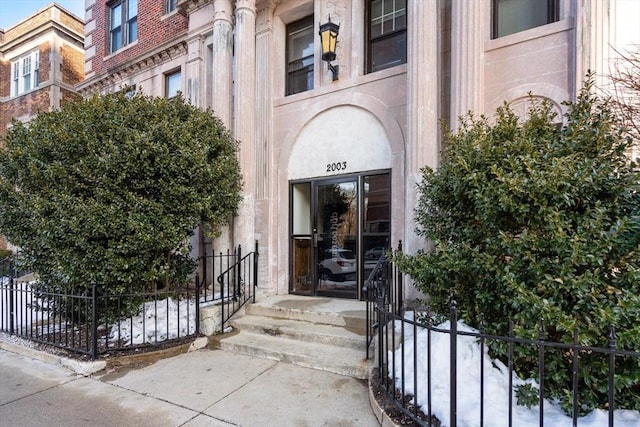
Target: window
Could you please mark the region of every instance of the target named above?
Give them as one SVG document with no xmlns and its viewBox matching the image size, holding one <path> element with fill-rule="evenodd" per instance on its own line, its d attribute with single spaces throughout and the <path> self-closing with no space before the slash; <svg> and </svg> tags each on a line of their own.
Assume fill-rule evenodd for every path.
<svg viewBox="0 0 640 427">
<path fill-rule="evenodd" d="M 11 63 L 11 96 L 16 96 L 37 87 L 39 83 L 39 51 L 35 51 Z"/>
<path fill-rule="evenodd" d="M 367 15 L 367 32 L 368 36 L 367 53 L 367 72 L 373 72 L 406 63 L 407 59 L 407 21 L 406 6 L 407 0 L 368 0 Z"/>
<path fill-rule="evenodd" d="M 493 7 L 492 38 L 497 38 L 558 21 L 559 19 L 559 0 L 493 0 Z"/>
<path fill-rule="evenodd" d="M 310 16 L 287 26 L 287 77 L 286 94 L 289 95 L 313 89 L 314 71 L 314 27 L 313 16 Z"/>
<path fill-rule="evenodd" d="M 165 0 L 165 13 L 169 13 L 175 11 L 176 9 L 177 4 L 177 0 Z"/>
<path fill-rule="evenodd" d="M 124 46 L 137 40 L 137 12 L 138 0 L 121 0 L 112 4 L 109 8 L 109 53 L 115 52 Z"/>
<path fill-rule="evenodd" d="M 178 95 L 178 92 L 181 91 L 181 72 L 182 71 L 178 70 L 165 75 L 165 94 L 166 98 L 172 98 Z"/>
</svg>

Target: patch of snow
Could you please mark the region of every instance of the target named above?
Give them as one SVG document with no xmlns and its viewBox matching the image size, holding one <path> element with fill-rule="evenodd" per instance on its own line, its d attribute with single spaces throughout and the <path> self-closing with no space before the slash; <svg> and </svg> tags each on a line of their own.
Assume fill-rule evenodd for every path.
<svg viewBox="0 0 640 427">
<path fill-rule="evenodd" d="M 31 288 L 32 282 L 25 282 L 15 283 L 13 289 L 9 289 L 10 282 L 10 278 L 6 277 L 0 277 L 0 286 L 4 287 L 0 289 L 0 320 L 8 330 L 10 317 L 9 317 L 12 301 L 14 317 L 14 328 L 22 328 L 30 326 L 33 324 L 43 323 L 49 318 L 48 313 L 43 309 L 47 306 L 39 298 L 33 299 L 33 293 Z M 51 328 L 56 328 L 52 322 Z M 34 305 L 41 308 L 37 310 Z"/>
<path fill-rule="evenodd" d="M 195 333 L 196 319 L 196 311 L 195 300 L 183 300 L 177 301 L 171 298 L 162 300 L 146 302 L 141 306 L 139 315 L 121 321 L 112 327 L 109 337 L 109 343 L 115 345 L 122 342 L 131 345 L 160 342 L 186 336 Z"/>
<path fill-rule="evenodd" d="M 495 427 L 508 426 L 509 370 L 501 361 L 490 359 L 486 344 L 482 353 L 476 337 L 457 335 L 457 426 L 462 427 L 480 427 L 480 361 L 484 358 L 484 425 Z M 428 331 L 418 327 L 416 339 L 417 345 L 415 349 L 413 327 L 405 327 L 404 332 L 405 360 L 404 358 L 405 392 L 417 396 L 417 404 L 426 414 L 428 411 L 428 393 L 431 393 L 431 411 L 445 426 L 450 425 L 450 333 L 431 331 L 431 343 L 428 342 Z M 515 386 L 527 383 L 537 386 L 534 380 L 522 380 L 513 372 L 513 425 L 520 427 L 539 427 L 539 407 L 528 408 L 516 405 Z M 559 406 L 545 399 L 544 404 L 544 423 L 548 426 L 559 427 L 572 426 L 572 419 L 564 413 Z M 616 427 L 636 427 L 640 425 L 640 411 L 616 410 L 614 416 Z M 583 427 L 599 427 L 608 425 L 608 411 L 596 410 L 588 415 L 578 419 L 578 426 Z M 395 378 L 396 387 L 401 388 L 401 363 L 397 362 L 395 375 L 390 369 L 389 374 Z M 414 349 L 422 357 L 418 358 L 417 377 L 417 394 L 414 388 L 414 368 L 413 359 Z M 428 382 L 427 358 L 429 346 L 431 350 L 431 388 Z M 479 333 L 459 320 L 458 331 Z M 436 328 L 450 331 L 450 322 L 446 321 Z M 402 360 L 401 348 L 396 348 L 395 353 L 396 360 Z M 395 326 L 400 334 L 400 321 Z"/>
</svg>

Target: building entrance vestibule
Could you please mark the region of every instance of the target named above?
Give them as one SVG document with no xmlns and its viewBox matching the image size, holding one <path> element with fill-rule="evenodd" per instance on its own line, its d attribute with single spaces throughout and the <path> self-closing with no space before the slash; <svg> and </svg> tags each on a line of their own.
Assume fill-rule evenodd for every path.
<svg viewBox="0 0 640 427">
<path fill-rule="evenodd" d="M 389 247 L 390 235 L 390 172 L 368 172 L 361 174 L 292 182 L 290 186 L 290 292 L 303 295 L 351 298 L 361 298 L 361 286 L 380 258 Z"/>
</svg>

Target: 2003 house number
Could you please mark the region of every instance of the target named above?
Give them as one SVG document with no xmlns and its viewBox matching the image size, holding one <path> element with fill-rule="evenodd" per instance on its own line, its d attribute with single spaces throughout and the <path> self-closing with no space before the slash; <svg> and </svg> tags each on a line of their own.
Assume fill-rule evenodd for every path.
<svg viewBox="0 0 640 427">
<path fill-rule="evenodd" d="M 326 172 L 333 172 L 337 171 L 346 170 L 347 168 L 347 163 L 348 162 L 345 161 L 341 162 L 331 163 L 327 164 Z"/>
</svg>

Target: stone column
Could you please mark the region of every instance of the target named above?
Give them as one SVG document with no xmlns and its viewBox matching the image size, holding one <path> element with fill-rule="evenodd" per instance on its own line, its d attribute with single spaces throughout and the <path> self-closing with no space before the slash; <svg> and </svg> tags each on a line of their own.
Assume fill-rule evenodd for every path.
<svg viewBox="0 0 640 427">
<path fill-rule="evenodd" d="M 256 11 L 255 0 L 236 0 L 235 20 L 236 24 L 235 39 L 235 86 L 233 134 L 240 143 L 239 158 L 244 181 L 243 196 L 238 215 L 234 221 L 234 243 L 245 245 L 253 243 L 255 238 L 255 208 L 256 182 L 256 142 L 255 138 L 256 116 Z"/>
<path fill-rule="evenodd" d="M 233 54 L 233 33 L 232 18 L 233 6 L 231 0 L 214 0 L 212 55 L 212 95 L 211 105 L 214 113 L 224 124 L 228 129 L 232 130 L 232 104 L 233 70 L 232 66 Z M 233 247 L 233 229 L 231 225 L 222 229 L 220 235 L 213 244 L 214 250 L 219 251 L 225 251 Z"/>
<path fill-rule="evenodd" d="M 482 56 L 484 37 L 486 26 L 483 18 L 482 9 L 487 5 L 484 1 L 452 0 L 451 11 L 451 88 L 450 125 L 452 129 L 456 129 L 458 125 L 458 118 L 465 115 L 470 111 L 477 115 L 482 113 L 483 100 L 481 96 L 482 76 Z"/>
<path fill-rule="evenodd" d="M 571 97 L 575 97 L 582 87 L 587 71 L 594 71 L 596 87 L 607 88 L 609 82 L 606 76 L 609 72 L 609 51 L 611 41 L 609 37 L 610 32 L 609 23 L 611 6 L 608 0 L 585 0 L 578 2 L 576 9 L 576 44 L 575 73 L 575 92 Z"/>
<path fill-rule="evenodd" d="M 255 210 L 255 239 L 259 240 L 260 247 L 259 270 L 259 276 L 266 280 L 258 285 L 270 286 L 276 284 L 277 269 L 277 260 L 270 259 L 278 252 L 277 225 L 277 215 L 273 215 L 275 202 L 272 191 L 273 167 L 274 163 L 272 145 L 272 130 L 273 114 L 271 106 L 273 74 L 272 67 L 273 12 L 278 2 L 271 0 L 262 4 L 257 13 L 256 36 L 256 87 L 255 166 L 256 193 Z"/>
<path fill-rule="evenodd" d="M 232 9 L 232 5 L 231 0 L 214 0 L 213 34 L 212 59 L 212 108 L 216 116 L 220 118 L 227 127 L 231 130 L 232 120 L 232 66 L 233 44 Z"/>
<path fill-rule="evenodd" d="M 420 168 L 426 165 L 434 168 L 438 165 L 440 144 L 439 118 L 440 114 L 439 104 L 440 92 L 438 66 L 439 17 L 440 13 L 438 0 L 407 1 L 408 22 L 407 61 L 407 128 L 405 162 L 404 251 L 410 254 L 425 247 L 426 241 L 415 234 L 414 210 L 417 204 L 416 184 L 420 179 Z"/>
<path fill-rule="evenodd" d="M 199 35 L 187 41 L 187 59 L 184 72 L 185 84 L 185 92 L 184 97 L 190 101 L 192 105 L 199 107 L 201 104 L 200 96 L 202 89 L 201 84 L 204 80 L 202 65 L 203 60 L 202 55 L 202 37 Z"/>
</svg>

